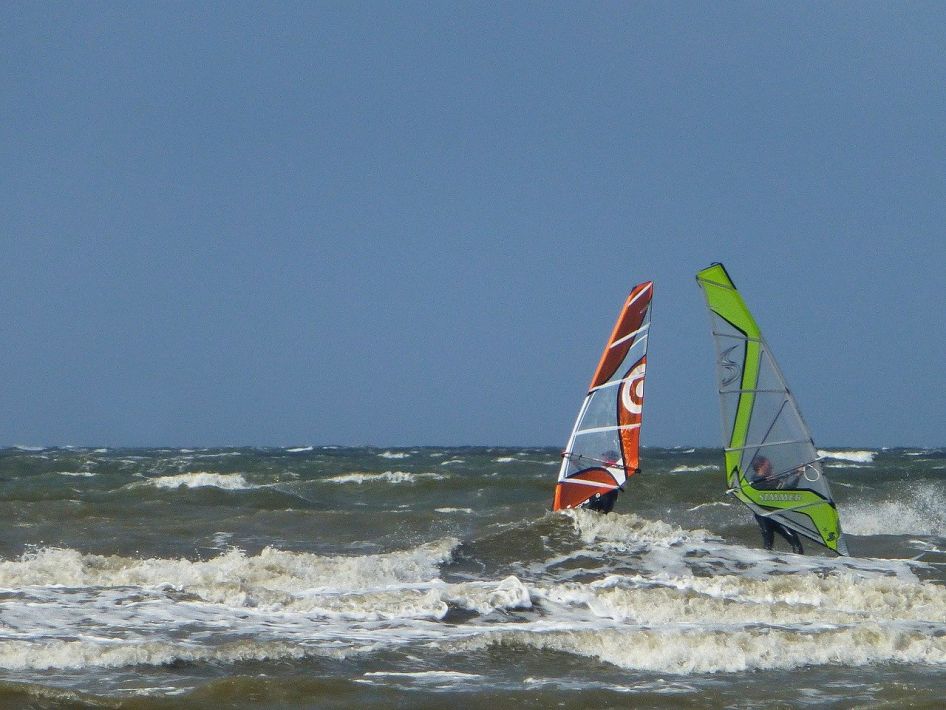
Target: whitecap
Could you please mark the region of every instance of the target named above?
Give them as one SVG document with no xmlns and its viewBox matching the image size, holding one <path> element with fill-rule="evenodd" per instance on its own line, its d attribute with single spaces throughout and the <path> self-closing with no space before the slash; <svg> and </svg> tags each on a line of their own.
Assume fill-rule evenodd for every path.
<svg viewBox="0 0 946 710">
<path fill-rule="evenodd" d="M 842 450 L 838 451 L 824 450 L 818 449 L 817 454 L 820 458 L 854 462 L 857 463 L 871 463 L 877 454 L 877 451 L 863 450 Z"/>
<path fill-rule="evenodd" d="M 398 452 L 386 451 L 378 454 L 379 457 L 387 459 L 404 459 L 409 457 L 412 455 L 408 452 Z"/>
<path fill-rule="evenodd" d="M 690 466 L 686 465 L 681 465 L 671 469 L 670 473 L 694 472 L 698 472 L 710 470 L 719 470 L 719 466 L 712 464 L 704 464 L 702 465 L 694 465 Z"/>
<path fill-rule="evenodd" d="M 150 478 L 143 482 L 134 485 L 147 485 L 159 488 L 172 489 L 182 487 L 190 488 L 207 487 L 214 487 L 226 490 L 239 490 L 250 489 L 260 487 L 248 483 L 243 475 L 234 473 L 230 474 L 225 474 L 206 472 L 190 472 L 180 474 Z"/>
<path fill-rule="evenodd" d="M 843 523 L 845 532 L 856 535 L 942 535 L 946 525 L 946 503 L 943 498 L 943 488 L 941 484 L 931 483 L 914 483 L 898 487 L 896 497 L 880 501 L 865 501 L 846 504 L 843 509 Z"/>
<path fill-rule="evenodd" d="M 445 476 L 435 473 L 416 473 L 400 471 L 388 471 L 381 473 L 367 473 L 353 472 L 323 479 L 325 483 L 344 484 L 350 484 L 393 483 L 397 484 L 406 483 L 415 483 L 420 480 L 426 479 L 437 480 L 443 480 Z"/>
</svg>

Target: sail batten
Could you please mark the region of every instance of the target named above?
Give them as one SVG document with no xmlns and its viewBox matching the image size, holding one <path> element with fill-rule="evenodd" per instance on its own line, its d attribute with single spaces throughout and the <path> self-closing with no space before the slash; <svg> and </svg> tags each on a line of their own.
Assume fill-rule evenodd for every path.
<svg viewBox="0 0 946 710">
<path fill-rule="evenodd" d="M 564 452 L 553 503 L 553 510 L 582 507 L 604 512 L 610 511 L 627 478 L 639 469 L 639 438 L 642 419 L 644 385 L 653 283 L 645 282 L 634 287 L 625 301 L 606 344 L 581 406 Z"/>
<path fill-rule="evenodd" d="M 609 349 L 614 348 L 619 346 L 628 340 L 633 338 L 642 333 L 646 333 L 649 328 L 649 324 L 629 333 L 616 341 L 615 341 L 608 346 Z"/>
<path fill-rule="evenodd" d="M 836 507 L 809 430 L 759 327 L 722 264 L 715 264 L 697 273 L 697 280 L 706 298 L 717 357 L 717 374 L 728 492 L 760 516 L 768 517 L 842 555 L 848 554 Z M 761 479 L 754 470 L 764 466 L 779 474 Z"/>
<path fill-rule="evenodd" d="M 811 439 L 796 439 L 794 440 L 787 440 L 767 442 L 756 443 L 749 445 L 738 447 L 724 447 L 724 451 L 729 452 L 733 452 L 744 451 L 750 449 L 756 449 L 765 447 L 778 446 L 788 444 L 799 444 L 810 443 Z"/>
<path fill-rule="evenodd" d="M 636 429 L 640 427 L 640 423 L 614 426 L 599 427 L 577 430 L 575 432 L 575 436 L 591 434 L 596 433 Z"/>
</svg>

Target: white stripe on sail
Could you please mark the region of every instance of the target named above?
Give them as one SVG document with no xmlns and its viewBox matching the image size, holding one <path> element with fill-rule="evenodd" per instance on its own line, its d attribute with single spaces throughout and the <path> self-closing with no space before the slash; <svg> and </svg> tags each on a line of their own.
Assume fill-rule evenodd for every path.
<svg viewBox="0 0 946 710">
<path fill-rule="evenodd" d="M 652 288 L 652 284 L 650 284 L 645 288 L 643 289 L 630 300 L 627 305 L 629 306 L 636 302 L 636 301 L 642 297 Z"/>
<path fill-rule="evenodd" d="M 621 487 L 616 484 L 611 484 L 602 482 L 590 481 L 579 478 L 568 478 L 561 482 L 565 483 L 596 487 L 605 487 L 613 490 Z"/>
<path fill-rule="evenodd" d="M 610 381 L 589 389 L 589 394 L 606 388 L 618 386 L 624 383 L 639 379 L 641 379 L 636 374 L 633 378 L 629 376 L 624 378 Z"/>
<path fill-rule="evenodd" d="M 641 327 L 614 341 L 609 347 L 609 349 L 616 347 L 639 334 L 648 330 L 650 324 L 648 323 Z M 642 341 L 646 339 L 646 335 L 640 340 Z"/>
<path fill-rule="evenodd" d="M 574 436 L 585 435 L 583 434 L 606 432 L 633 429 L 639 428 L 642 425 L 639 423 L 634 423 L 632 424 L 613 426 L 598 427 L 581 430 L 577 430 L 574 432 Z"/>
</svg>

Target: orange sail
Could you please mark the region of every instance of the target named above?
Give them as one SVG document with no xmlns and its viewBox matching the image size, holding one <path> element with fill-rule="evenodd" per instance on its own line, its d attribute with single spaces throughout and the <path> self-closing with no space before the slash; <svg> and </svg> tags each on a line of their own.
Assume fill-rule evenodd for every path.
<svg viewBox="0 0 946 710">
<path fill-rule="evenodd" d="M 653 282 L 648 281 L 634 287 L 625 301 L 591 382 L 565 450 L 553 501 L 553 510 L 581 507 L 607 512 L 612 509 L 618 494 L 627 478 L 639 469 L 639 439 L 642 417 L 647 345 L 653 289 Z"/>
</svg>

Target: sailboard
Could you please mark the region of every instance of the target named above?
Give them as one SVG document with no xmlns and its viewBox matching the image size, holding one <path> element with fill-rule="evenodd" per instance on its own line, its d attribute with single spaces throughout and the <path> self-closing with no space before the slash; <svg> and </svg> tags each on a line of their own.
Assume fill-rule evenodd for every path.
<svg viewBox="0 0 946 710">
<path fill-rule="evenodd" d="M 849 555 L 840 524 L 839 515 L 809 430 L 761 331 L 723 265 L 716 263 L 697 273 L 697 280 L 703 291 L 712 322 L 712 332 L 716 348 L 716 368 L 722 415 L 727 491 L 760 516 L 767 517 L 843 556 Z"/>
<path fill-rule="evenodd" d="M 639 439 L 642 420 L 644 385 L 653 282 L 649 281 L 634 286 L 623 305 L 595 372 L 562 456 L 562 462 L 554 494 L 553 507 L 554 511 L 581 507 L 605 513 L 610 512 L 627 478 L 639 470 Z"/>
</svg>

